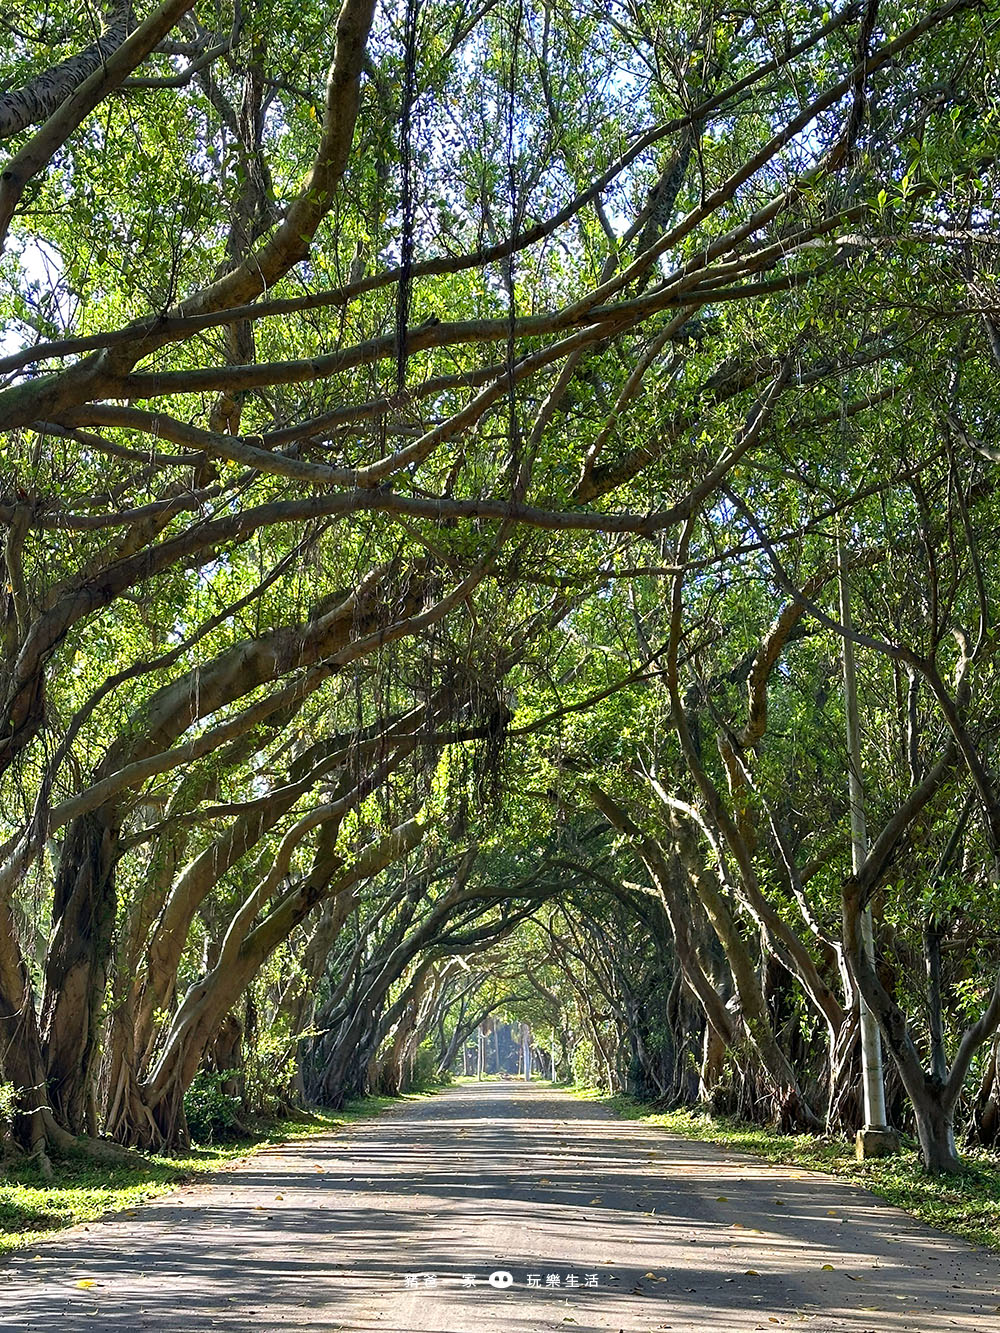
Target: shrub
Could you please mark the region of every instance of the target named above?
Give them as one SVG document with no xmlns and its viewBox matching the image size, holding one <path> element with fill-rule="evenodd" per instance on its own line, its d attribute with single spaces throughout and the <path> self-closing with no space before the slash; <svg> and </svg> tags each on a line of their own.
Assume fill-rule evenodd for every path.
<svg viewBox="0 0 1000 1333">
<path fill-rule="evenodd" d="M 223 1091 L 224 1084 L 231 1078 L 231 1071 L 211 1072 L 199 1070 L 184 1097 L 184 1109 L 190 1135 L 195 1142 L 210 1143 L 235 1137 L 242 1131 L 241 1114 L 242 1107 L 240 1097 Z"/>
<path fill-rule="evenodd" d="M 422 1043 L 415 1053 L 412 1065 L 412 1074 L 409 1084 L 410 1089 L 417 1091 L 427 1089 L 436 1082 L 436 1060 L 433 1051 L 428 1043 Z"/>
<path fill-rule="evenodd" d="M 13 1132 L 13 1123 L 17 1105 L 16 1092 L 13 1084 L 0 1081 L 0 1150 L 6 1152 L 10 1146 Z"/>
</svg>

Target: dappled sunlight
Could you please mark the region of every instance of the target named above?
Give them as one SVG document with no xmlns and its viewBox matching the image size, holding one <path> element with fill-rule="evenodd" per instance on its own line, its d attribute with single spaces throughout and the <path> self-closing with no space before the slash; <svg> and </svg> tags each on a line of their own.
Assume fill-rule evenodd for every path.
<svg viewBox="0 0 1000 1333">
<path fill-rule="evenodd" d="M 407 1103 L 340 1136 L 297 1141 L 261 1154 L 210 1183 L 187 1187 L 131 1213 L 76 1229 L 9 1262 L 0 1307 L 0 1328 L 153 1330 L 314 1328 L 534 1333 L 557 1327 L 635 1331 L 753 1329 L 786 1325 L 891 1333 L 992 1328 L 1000 1299 L 996 1259 L 927 1229 L 854 1186 L 794 1168 L 773 1166 L 616 1119 L 604 1108 L 549 1090 L 495 1084 L 456 1088 L 424 1102 Z M 515 1283 L 504 1291 L 485 1281 L 496 1270 L 509 1270 Z"/>
</svg>

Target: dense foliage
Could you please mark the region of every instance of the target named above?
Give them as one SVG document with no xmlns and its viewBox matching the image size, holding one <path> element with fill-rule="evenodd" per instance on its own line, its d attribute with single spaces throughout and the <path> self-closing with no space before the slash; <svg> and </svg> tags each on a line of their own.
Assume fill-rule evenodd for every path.
<svg viewBox="0 0 1000 1333">
<path fill-rule="evenodd" d="M 7 7 L 0 46 L 0 450 L 5 591 L 0 695 L 0 1067 L 14 1098 L 9 1137 L 40 1157 L 72 1142 L 157 1146 L 186 1140 L 187 1119 L 325 1103 L 458 1067 L 500 1022 L 529 1025 L 557 1071 L 685 1105 L 703 1099 L 792 1127 L 849 1130 L 860 1124 L 860 998 L 883 1032 L 895 1122 L 915 1127 L 929 1168 L 955 1169 L 954 1125 L 990 1144 L 1000 1132 L 996 886 L 1000 861 L 997 426 L 997 21 L 973 0 L 770 3 L 744 10 L 711 0 L 571 5 L 559 0 L 344 0 L 338 14 L 317 4 L 166 1 L 95 12 L 71 0 Z M 856 657 L 860 762 L 846 742 L 843 658 Z"/>
</svg>

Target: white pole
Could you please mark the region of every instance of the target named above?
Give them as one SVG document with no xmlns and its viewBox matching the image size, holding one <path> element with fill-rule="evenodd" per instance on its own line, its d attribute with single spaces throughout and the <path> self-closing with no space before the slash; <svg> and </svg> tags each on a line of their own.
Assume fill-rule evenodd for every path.
<svg viewBox="0 0 1000 1333">
<path fill-rule="evenodd" d="M 522 1022 L 521 1029 L 523 1068 L 523 1077 L 525 1082 L 531 1082 L 531 1059 L 530 1036 L 530 1029 L 527 1023 Z"/>
<path fill-rule="evenodd" d="M 860 732 L 853 642 L 846 634 L 843 638 L 843 663 L 848 759 L 848 771 L 853 871 L 856 875 L 863 866 L 868 850 L 863 788 L 861 775 Z M 865 1124 L 866 1129 L 882 1130 L 887 1129 L 880 1033 L 876 1019 L 864 999 L 860 996 L 860 1016 Z M 838 565 L 841 623 L 848 632 L 851 628 L 851 618 L 848 579 L 842 544 L 838 536 Z M 862 914 L 861 929 L 865 958 L 874 968 L 874 948 L 871 910 L 869 906 Z"/>
</svg>

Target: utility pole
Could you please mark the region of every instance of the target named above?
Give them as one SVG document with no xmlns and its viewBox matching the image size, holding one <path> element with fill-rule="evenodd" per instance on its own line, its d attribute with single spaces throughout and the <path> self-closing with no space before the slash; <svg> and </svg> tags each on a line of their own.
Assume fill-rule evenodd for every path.
<svg viewBox="0 0 1000 1333">
<path fill-rule="evenodd" d="M 530 1082 L 532 1078 L 531 1059 L 531 1040 L 530 1027 L 526 1022 L 522 1022 L 521 1027 L 521 1033 L 523 1068 L 523 1076 L 525 1082 Z"/>
<path fill-rule="evenodd" d="M 852 627 L 848 578 L 842 542 L 838 536 L 837 551 L 841 623 L 847 633 L 843 636 L 843 665 L 848 761 L 848 776 L 852 853 L 852 872 L 858 875 L 868 854 L 868 846 L 861 767 L 860 730 L 853 640 L 849 636 Z M 856 1148 L 858 1159 L 891 1155 L 899 1149 L 898 1134 L 887 1125 L 880 1032 L 876 1019 L 863 997 L 859 996 L 865 1126 L 857 1133 Z M 874 968 L 874 945 L 871 907 L 864 908 L 861 921 L 862 942 L 867 961 Z"/>
</svg>

